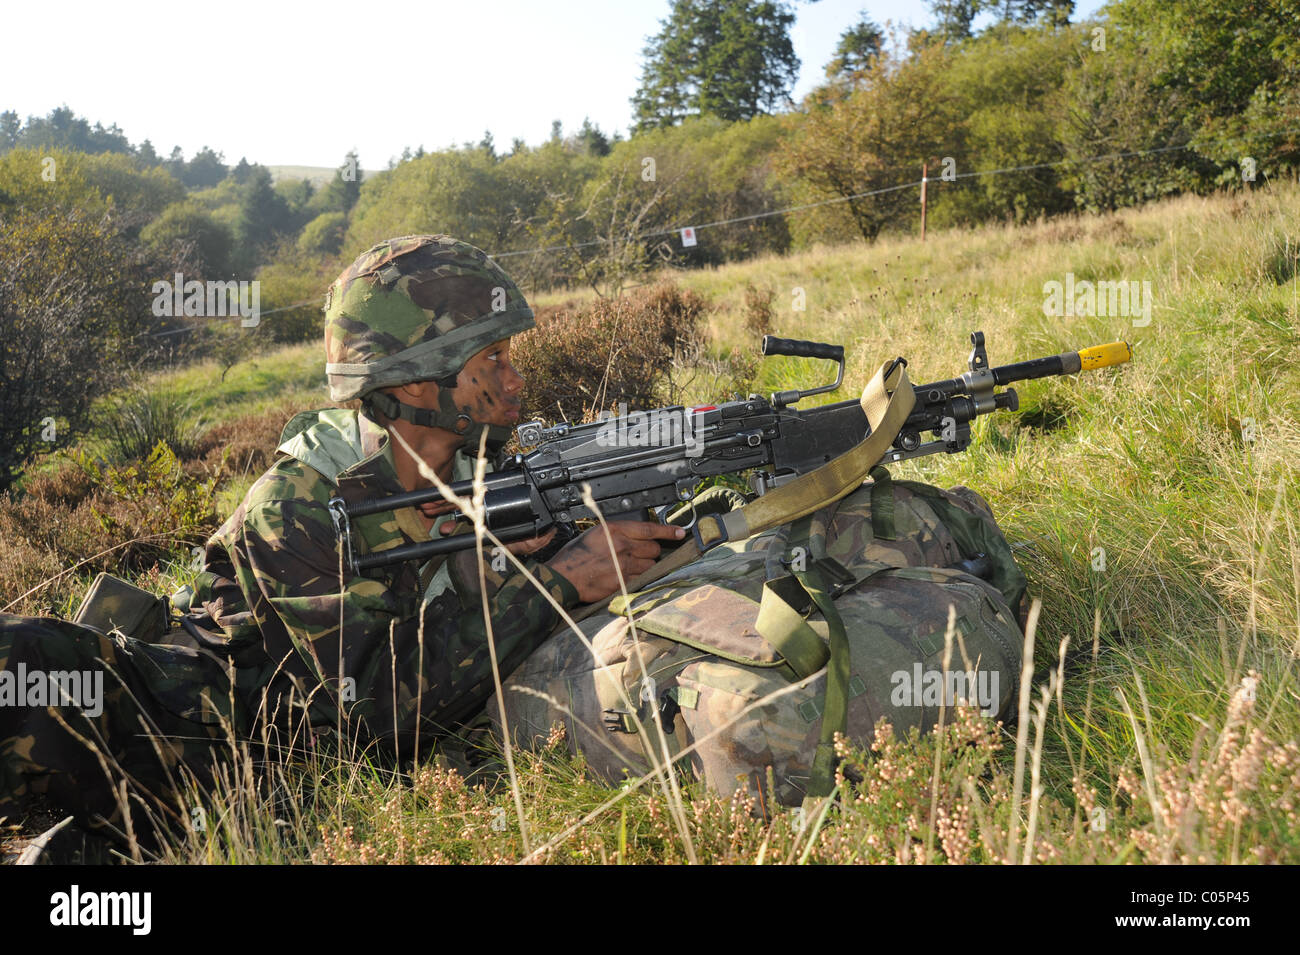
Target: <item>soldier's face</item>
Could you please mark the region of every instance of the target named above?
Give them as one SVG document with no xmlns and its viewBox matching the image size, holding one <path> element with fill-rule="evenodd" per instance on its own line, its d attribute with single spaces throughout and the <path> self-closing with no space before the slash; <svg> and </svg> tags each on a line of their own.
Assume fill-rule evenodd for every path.
<svg viewBox="0 0 1300 955">
<path fill-rule="evenodd" d="M 510 361 L 510 339 L 504 339 L 487 347 L 472 357 L 458 375 L 457 387 L 452 393 L 457 407 L 467 411 L 476 422 L 512 427 L 518 422 L 520 415 L 520 396 L 525 382 Z"/>
</svg>

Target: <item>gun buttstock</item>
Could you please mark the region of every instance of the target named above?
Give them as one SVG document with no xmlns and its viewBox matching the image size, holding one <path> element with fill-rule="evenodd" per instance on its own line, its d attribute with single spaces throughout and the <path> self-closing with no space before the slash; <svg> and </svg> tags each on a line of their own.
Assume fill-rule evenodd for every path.
<svg viewBox="0 0 1300 955">
<path fill-rule="evenodd" d="M 1130 361 L 1132 356 L 1131 348 L 1127 342 L 1120 341 L 1081 349 L 1078 353 L 1082 372 L 1124 363 Z"/>
</svg>

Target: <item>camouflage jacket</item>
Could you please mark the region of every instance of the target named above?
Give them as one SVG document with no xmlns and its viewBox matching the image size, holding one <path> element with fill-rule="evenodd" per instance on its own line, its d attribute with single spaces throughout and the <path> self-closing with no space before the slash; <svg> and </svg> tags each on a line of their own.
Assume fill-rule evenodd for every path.
<svg viewBox="0 0 1300 955">
<path fill-rule="evenodd" d="M 341 713 L 364 738 L 403 743 L 410 736 L 448 730 L 476 714 L 493 690 L 491 662 L 475 551 L 461 552 L 445 564 L 450 589 L 427 588 L 434 568 L 407 561 L 354 574 L 344 570 L 326 502 L 336 494 L 350 501 L 400 492 L 387 431 L 358 412 L 332 409 L 298 415 L 285 428 L 276 463 L 256 482 L 235 512 L 209 541 L 194 600 L 222 630 L 207 647 L 228 654 L 236 668 L 236 685 L 250 711 L 280 726 L 306 700 L 311 723 L 321 729 L 338 725 Z M 547 638 L 559 618 L 551 603 L 521 572 L 504 576 L 485 566 L 488 612 L 503 677 Z M 371 552 L 429 538 L 414 508 L 355 519 L 353 539 L 360 552 Z M 523 561 L 556 601 L 567 608 L 579 603 L 574 585 L 544 564 Z"/>
</svg>

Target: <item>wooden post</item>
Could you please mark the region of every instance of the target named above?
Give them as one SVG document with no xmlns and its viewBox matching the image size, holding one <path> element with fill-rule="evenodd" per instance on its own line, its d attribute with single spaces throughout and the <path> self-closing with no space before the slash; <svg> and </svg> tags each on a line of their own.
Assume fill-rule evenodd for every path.
<svg viewBox="0 0 1300 955">
<path fill-rule="evenodd" d="M 928 164 L 924 161 L 923 164 L 920 199 L 921 205 L 921 239 L 925 242 L 926 232 L 927 192 L 927 185 L 928 181 L 927 172 Z"/>
</svg>

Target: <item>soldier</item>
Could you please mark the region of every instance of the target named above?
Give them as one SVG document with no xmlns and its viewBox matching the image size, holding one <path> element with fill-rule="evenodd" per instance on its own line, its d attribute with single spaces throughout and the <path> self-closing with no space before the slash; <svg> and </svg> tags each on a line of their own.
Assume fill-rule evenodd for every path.
<svg viewBox="0 0 1300 955">
<path fill-rule="evenodd" d="M 10 815 L 37 796 L 78 816 L 81 825 L 119 831 L 186 815 L 176 783 L 184 765 L 205 789 L 220 751 L 238 739 L 276 738 L 280 745 L 301 746 L 332 730 L 364 746 L 376 741 L 402 757 L 417 756 L 417 742 L 453 730 L 475 716 L 493 690 L 491 658 L 475 551 L 419 567 L 408 561 L 355 575 L 343 567 L 327 503 L 335 495 L 351 501 L 430 486 L 416 458 L 448 482 L 472 476 L 473 458 L 485 436 L 490 453 L 500 448 L 518 414 L 523 381 L 510 362 L 510 337 L 535 325 L 532 312 L 516 285 L 480 250 L 446 236 L 418 235 L 384 241 L 361 255 L 331 287 L 326 299 L 326 369 L 334 402 L 362 399 L 360 413 L 337 408 L 298 415 L 286 426 L 276 461 L 209 542 L 185 627 L 194 646 L 153 646 L 56 621 L 0 618 L 0 670 L 105 672 L 105 703 L 99 715 L 69 707 L 0 707 L 0 815 Z M 548 636 L 560 618 L 551 601 L 566 607 L 602 599 L 617 589 L 617 567 L 628 580 L 654 564 L 662 540 L 680 540 L 682 529 L 648 522 L 612 522 L 612 554 L 600 527 L 587 531 L 543 564 L 527 556 L 549 543 L 551 535 L 510 545 L 542 587 L 540 591 L 521 573 L 483 568 L 496 657 L 506 675 Z M 364 553 L 412 543 L 447 531 L 446 504 L 357 518 L 353 542 Z"/>
</svg>

